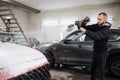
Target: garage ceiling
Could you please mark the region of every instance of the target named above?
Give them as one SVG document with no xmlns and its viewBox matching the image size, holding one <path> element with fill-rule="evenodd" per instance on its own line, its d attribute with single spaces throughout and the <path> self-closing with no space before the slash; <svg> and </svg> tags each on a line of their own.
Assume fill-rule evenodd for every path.
<svg viewBox="0 0 120 80">
<path fill-rule="evenodd" d="M 47 10 L 45 11 L 50 10 L 55 10 L 69 8 L 79 7 L 83 6 L 98 5 L 107 4 L 118 3 L 119 2 L 120 4 L 120 0 L 14 0 L 24 4 L 32 7 L 40 10 L 45 10 L 43 11 Z"/>
</svg>

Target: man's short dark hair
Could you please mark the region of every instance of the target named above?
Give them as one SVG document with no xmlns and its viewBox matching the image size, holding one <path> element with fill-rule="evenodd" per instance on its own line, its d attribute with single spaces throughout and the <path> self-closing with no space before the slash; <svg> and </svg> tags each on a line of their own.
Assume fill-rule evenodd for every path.
<svg viewBox="0 0 120 80">
<path fill-rule="evenodd" d="M 107 14 L 104 12 L 102 12 L 97 15 L 103 15 L 107 17 Z"/>
</svg>

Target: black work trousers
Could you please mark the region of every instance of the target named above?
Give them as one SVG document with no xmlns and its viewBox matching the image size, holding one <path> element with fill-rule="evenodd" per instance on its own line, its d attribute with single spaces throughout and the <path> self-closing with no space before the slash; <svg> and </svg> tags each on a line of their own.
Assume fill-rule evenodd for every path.
<svg viewBox="0 0 120 80">
<path fill-rule="evenodd" d="M 104 76 L 106 65 L 106 61 L 108 53 L 107 49 L 106 51 L 100 52 L 98 52 L 94 51 L 93 54 L 93 58 L 91 70 L 91 80 L 104 80 Z"/>
</svg>

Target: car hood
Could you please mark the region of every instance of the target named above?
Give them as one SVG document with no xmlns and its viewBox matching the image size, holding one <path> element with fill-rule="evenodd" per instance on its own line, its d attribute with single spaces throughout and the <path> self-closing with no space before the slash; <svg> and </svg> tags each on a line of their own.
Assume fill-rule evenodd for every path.
<svg viewBox="0 0 120 80">
<path fill-rule="evenodd" d="M 48 64 L 48 62 L 46 58 L 43 54 L 36 50 L 28 47 L 16 44 L 10 43 L 1 43 L 0 41 L 0 80 L 6 80 L 17 76 L 25 73 L 32 70 L 37 68 L 40 67 L 44 66 L 44 65 Z"/>
</svg>

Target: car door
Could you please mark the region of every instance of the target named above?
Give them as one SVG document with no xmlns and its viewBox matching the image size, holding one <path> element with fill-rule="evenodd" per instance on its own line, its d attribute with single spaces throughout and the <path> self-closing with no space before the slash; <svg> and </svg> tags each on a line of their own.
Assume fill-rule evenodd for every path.
<svg viewBox="0 0 120 80">
<path fill-rule="evenodd" d="M 75 64 L 79 65 L 77 64 L 81 65 L 85 62 L 85 58 L 86 54 L 90 51 L 86 50 L 87 47 L 85 41 L 84 43 L 85 35 L 85 34 L 78 32 L 77 32 L 66 38 L 67 42 L 64 44 L 65 46 L 64 50 L 65 48 L 65 53 L 64 54 L 66 58 L 66 62 L 68 63 Z"/>
<path fill-rule="evenodd" d="M 78 47 L 84 49 L 82 53 L 82 51 L 80 51 L 79 55 L 81 59 L 79 60 L 81 60 L 81 64 L 84 65 L 91 65 L 93 53 L 93 47 L 94 41 L 84 34 L 85 38 L 83 39 L 85 40 L 79 43 L 80 47 Z"/>
</svg>

